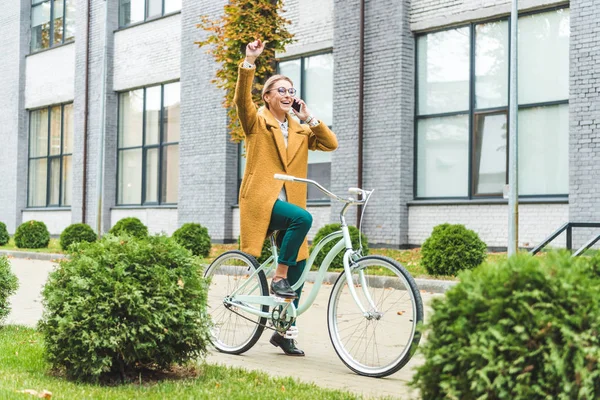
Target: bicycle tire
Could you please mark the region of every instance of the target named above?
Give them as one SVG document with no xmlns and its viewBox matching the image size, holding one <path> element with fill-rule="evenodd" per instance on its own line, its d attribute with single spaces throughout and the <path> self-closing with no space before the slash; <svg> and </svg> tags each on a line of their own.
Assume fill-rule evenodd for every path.
<svg viewBox="0 0 600 400">
<path fill-rule="evenodd" d="M 398 371 L 408 362 L 416 350 L 420 339 L 420 333 L 418 326 L 423 320 L 423 311 L 422 300 L 417 286 L 413 278 L 401 264 L 390 258 L 379 256 L 366 256 L 357 260 L 352 269 L 353 285 L 359 298 L 369 315 L 363 315 L 349 291 L 346 275 L 342 272 L 333 286 L 328 305 L 328 329 L 330 338 L 337 355 L 354 372 L 361 375 L 373 377 L 385 377 Z M 377 309 L 372 308 L 358 279 L 359 270 L 365 274 L 366 289 L 371 297 Z M 375 267 L 379 275 L 368 274 L 367 268 Z M 378 344 L 378 338 L 383 346 L 382 352 L 374 348 Z M 387 275 L 381 275 L 382 269 L 388 269 Z M 368 350 L 374 350 L 369 360 Z M 385 304 L 389 300 L 392 305 Z M 376 333 L 377 328 L 383 328 Z M 364 359 L 358 359 L 362 355 Z"/>
<path fill-rule="evenodd" d="M 224 253 L 214 260 L 205 271 L 204 277 L 210 279 L 207 296 L 207 307 L 212 320 L 211 335 L 211 342 L 218 351 L 230 354 L 242 354 L 254 346 L 259 339 L 265 327 L 266 319 L 236 307 L 225 307 L 224 298 L 229 295 L 251 276 L 253 272 L 259 268 L 259 264 L 254 257 L 241 251 L 233 250 Z M 239 294 L 252 294 L 265 296 L 269 295 L 265 273 L 261 271 L 252 278 L 257 282 L 252 282 Z M 269 308 L 267 305 L 262 305 L 261 310 L 267 313 Z"/>
</svg>

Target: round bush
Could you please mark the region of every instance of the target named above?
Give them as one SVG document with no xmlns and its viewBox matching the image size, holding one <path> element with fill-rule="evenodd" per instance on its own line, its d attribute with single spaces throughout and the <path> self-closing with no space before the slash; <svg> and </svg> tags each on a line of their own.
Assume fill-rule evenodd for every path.
<svg viewBox="0 0 600 400">
<path fill-rule="evenodd" d="M 18 227 L 15 233 L 14 238 L 15 243 L 18 248 L 47 248 L 49 243 L 50 237 L 49 231 L 44 223 L 40 221 L 35 221 L 31 220 L 23 223 Z"/>
<path fill-rule="evenodd" d="M 422 257 L 421 262 L 430 275 L 455 275 L 460 271 L 464 269 L 472 269 L 480 265 L 485 259 L 487 255 L 487 246 L 474 231 L 470 230 L 459 224 L 454 225 L 448 224 L 442 224 L 435 227 L 431 235 L 423 244 L 421 250 Z"/>
<path fill-rule="evenodd" d="M 167 368 L 176 363 L 183 363 L 204 356 L 209 342 L 209 319 L 206 308 L 207 283 L 202 277 L 202 266 L 199 260 L 171 239 L 164 236 L 154 236 L 143 239 L 107 235 L 98 242 L 73 244 L 71 257 L 61 263 L 59 268 L 51 273 L 43 292 L 45 311 L 39 327 L 44 337 L 47 357 L 53 368 L 65 371 L 68 377 L 85 380 L 92 380 L 116 373 L 128 376 L 138 368 Z"/>
<path fill-rule="evenodd" d="M 72 243 L 89 242 L 93 242 L 97 240 L 97 235 L 89 225 L 80 223 L 70 225 L 61 233 L 60 240 L 61 249 L 66 250 Z"/>
<path fill-rule="evenodd" d="M 5 257 L 0 257 L 0 322 L 9 314 L 10 310 L 10 306 L 8 300 L 9 297 L 15 293 L 18 287 L 18 281 L 16 276 L 11 272 L 9 260 Z"/>
<path fill-rule="evenodd" d="M 148 229 L 138 218 L 134 217 L 128 217 L 120 220 L 110 229 L 109 233 L 116 236 L 125 235 L 129 235 L 138 238 L 144 238 L 148 236 Z"/>
<path fill-rule="evenodd" d="M 443 297 L 432 301 L 433 312 L 427 325 L 428 339 L 420 348 L 426 362 L 417 369 L 412 384 L 419 388 L 423 399 L 595 399 L 600 398 L 600 292 L 600 260 L 590 261 L 583 258 L 573 258 L 564 254 L 549 254 L 545 259 L 522 254 L 495 264 L 486 264 L 471 271 L 465 271 L 460 274 L 460 282 Z"/>
<path fill-rule="evenodd" d="M 211 240 L 207 228 L 197 223 L 185 223 L 173 233 L 172 237 L 181 245 L 192 252 L 196 256 L 208 257 L 211 249 Z"/>
<path fill-rule="evenodd" d="M 1 222 L 0 223 L 0 246 L 2 246 L 8 243 L 10 238 L 5 223 Z"/>
<path fill-rule="evenodd" d="M 341 224 L 336 223 L 326 225 L 319 229 L 312 242 L 310 250 L 312 252 L 320 240 L 330 234 L 341 229 Z M 328 252 L 332 249 L 339 240 L 339 238 L 326 244 L 316 257 L 314 264 L 316 266 L 320 266 Z M 359 244 L 359 231 L 355 226 L 350 226 L 349 228 L 351 240 L 354 248 L 358 250 Z M 336 255 L 330 266 L 334 268 L 343 268 L 343 255 L 344 251 L 342 251 Z M 361 238 L 363 249 L 363 255 L 369 255 L 368 241 L 366 236 L 363 232 Z"/>
</svg>

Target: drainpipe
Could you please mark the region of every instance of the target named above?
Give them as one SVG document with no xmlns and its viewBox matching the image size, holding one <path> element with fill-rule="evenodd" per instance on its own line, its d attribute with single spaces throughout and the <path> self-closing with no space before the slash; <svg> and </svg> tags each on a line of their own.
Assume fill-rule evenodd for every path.
<svg viewBox="0 0 600 400">
<path fill-rule="evenodd" d="M 104 148 L 105 140 L 106 118 L 106 80 L 108 63 L 108 59 L 107 55 L 108 51 L 108 31 L 109 13 L 108 0 L 104 0 L 105 4 L 104 40 L 103 49 L 103 68 L 101 76 L 101 91 L 100 124 L 100 131 L 98 157 L 96 183 L 97 203 L 96 226 L 96 232 L 99 236 L 102 235 L 103 182 L 104 178 Z"/>
<path fill-rule="evenodd" d="M 360 18 L 359 45 L 359 93 L 358 116 L 358 167 L 357 186 L 362 189 L 363 186 L 363 129 L 364 99 L 363 101 L 364 93 L 364 40 L 365 0 L 360 0 Z M 360 223 L 362 211 L 362 206 L 359 206 L 357 212 L 357 228 L 360 229 Z"/>
<path fill-rule="evenodd" d="M 82 223 L 86 223 L 86 215 L 87 209 L 86 205 L 87 201 L 87 151 L 88 129 L 88 107 L 89 100 L 88 96 L 89 90 L 89 67 L 90 25 L 90 12 L 91 0 L 87 0 L 87 16 L 86 35 L 85 39 L 86 41 L 85 64 L 85 79 L 84 102 L 84 116 L 83 139 L 83 171 L 82 204 Z"/>
</svg>

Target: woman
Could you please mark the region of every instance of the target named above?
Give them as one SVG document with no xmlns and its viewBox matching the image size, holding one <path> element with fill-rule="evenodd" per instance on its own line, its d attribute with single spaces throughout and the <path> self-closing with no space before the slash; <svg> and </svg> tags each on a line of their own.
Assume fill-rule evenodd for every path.
<svg viewBox="0 0 600 400">
<path fill-rule="evenodd" d="M 257 39 L 246 46 L 246 60 L 240 65 L 234 100 L 242 127 L 246 136 L 246 168 L 239 195 L 242 251 L 259 257 L 268 231 L 279 230 L 283 235 L 279 251 L 278 265 L 270 287 L 271 293 L 284 298 L 294 298 L 297 307 L 302 287 L 295 292 L 290 288 L 301 277 L 308 255 L 306 236 L 312 224 L 312 216 L 306 210 L 306 184 L 273 179 L 275 174 L 283 174 L 306 178 L 308 166 L 308 150 L 334 151 L 337 147 L 337 138 L 326 125 L 314 117 L 303 100 L 295 97 L 296 92 L 290 79 L 281 75 L 274 75 L 266 81 L 262 91 L 264 106 L 258 109 L 253 102 L 251 94 L 256 60 L 264 50 L 264 43 Z M 303 356 L 304 352 L 296 347 L 293 339 L 286 339 L 276 332 L 269 341 L 275 346 L 279 346 L 288 355 Z M 294 98 L 300 105 L 299 111 L 294 111 L 297 117 L 306 123 L 301 124 L 291 117 L 290 113 Z"/>
</svg>

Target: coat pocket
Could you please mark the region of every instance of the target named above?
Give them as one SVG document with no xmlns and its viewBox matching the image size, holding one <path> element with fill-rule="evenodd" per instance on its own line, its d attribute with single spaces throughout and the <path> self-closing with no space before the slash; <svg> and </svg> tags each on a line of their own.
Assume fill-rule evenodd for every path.
<svg viewBox="0 0 600 400">
<path fill-rule="evenodd" d="M 242 186 L 241 198 L 245 198 L 249 187 L 251 184 L 253 177 L 253 173 L 249 173 L 246 179 L 244 179 Z"/>
</svg>

